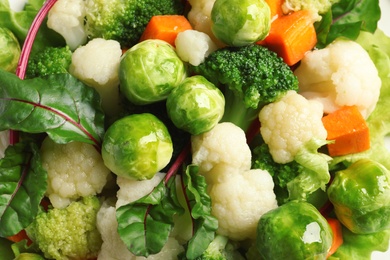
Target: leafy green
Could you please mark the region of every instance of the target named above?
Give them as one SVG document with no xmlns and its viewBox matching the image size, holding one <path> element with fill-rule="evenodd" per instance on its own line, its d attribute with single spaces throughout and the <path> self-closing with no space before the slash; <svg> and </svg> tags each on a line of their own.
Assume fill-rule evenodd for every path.
<svg viewBox="0 0 390 260">
<path fill-rule="evenodd" d="M 61 74 L 49 75 L 48 77 L 23 80 L 19 79 L 16 75 L 4 71 L 0 71 L 0 130 L 4 130 L 9 129 L 32 133 L 37 133 L 46 132 L 55 142 L 62 143 L 73 141 L 77 141 L 90 143 L 99 149 L 104 131 L 104 115 L 100 106 L 100 98 L 98 94 L 94 89 L 87 86 L 69 74 Z"/>
<path fill-rule="evenodd" d="M 377 23 L 380 19 L 381 13 L 378 0 L 341 0 L 334 4 L 333 3 L 331 10 L 325 14 L 323 16 L 321 21 L 315 24 L 316 28 L 318 42 L 316 47 L 323 48 L 334 40 L 339 37 L 345 37 L 354 40 L 358 37 L 361 30 L 373 33 L 377 27 Z"/>
<path fill-rule="evenodd" d="M 173 225 L 173 216 L 176 214 L 182 214 L 183 210 L 176 196 L 175 178 L 170 178 L 167 183 L 163 180 L 155 187 L 151 193 L 134 202 L 122 206 L 117 209 L 116 214 L 118 225 L 118 232 L 121 238 L 131 252 L 138 256 L 147 256 L 160 252 L 167 240 Z"/>
<path fill-rule="evenodd" d="M 186 195 L 190 209 L 191 215 L 193 219 L 194 231 L 193 237 L 189 240 L 186 251 L 186 257 L 189 259 L 194 259 L 202 254 L 208 247 L 215 237 L 215 232 L 218 227 L 218 221 L 215 217 L 211 215 L 211 200 L 207 192 L 207 185 L 203 176 L 198 174 L 198 166 L 193 165 L 189 165 L 186 170 L 184 175 L 182 176 L 186 189 Z"/>
<path fill-rule="evenodd" d="M 47 172 L 42 168 L 38 146 L 34 143 L 20 142 L 15 145 L 8 147 L 4 158 L 0 160 L 0 236 L 5 237 L 14 235 L 29 225 L 38 213 L 40 203 L 43 197 L 47 187 Z"/>
<path fill-rule="evenodd" d="M 40 9 L 44 5 L 45 0 L 29 0 L 24 9 L 20 12 L 16 12 L 10 9 L 9 0 L 0 0 L 0 26 L 5 27 L 11 30 L 19 40 L 20 44 L 22 44 L 26 38 L 29 29 L 35 17 Z M 39 30 L 36 38 L 34 42 L 33 48 L 34 52 L 38 51 L 47 46 L 59 46 L 64 45 L 65 42 L 61 36 L 46 26 L 46 21 L 41 26 Z"/>
</svg>

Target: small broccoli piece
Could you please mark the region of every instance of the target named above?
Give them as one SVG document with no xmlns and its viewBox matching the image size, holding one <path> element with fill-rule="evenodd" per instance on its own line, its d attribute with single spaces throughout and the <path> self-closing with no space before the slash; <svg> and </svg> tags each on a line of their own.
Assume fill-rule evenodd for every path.
<svg viewBox="0 0 390 260">
<path fill-rule="evenodd" d="M 252 152 L 252 169 L 260 169 L 268 171 L 272 177 L 274 182 L 274 191 L 277 196 L 278 205 L 282 205 L 287 201 L 289 196 L 287 187 L 287 183 L 294 179 L 294 178 L 304 171 L 304 167 L 295 161 L 290 162 L 285 164 L 276 163 L 273 159 L 268 146 L 266 143 L 262 143 L 254 148 Z"/>
<path fill-rule="evenodd" d="M 46 258 L 53 259 L 89 259 L 97 256 L 101 246 L 102 242 L 101 236 L 96 226 L 96 217 L 101 205 L 99 199 L 93 195 L 89 197 L 84 197 L 82 200 L 73 202 L 67 207 L 63 209 L 50 209 L 46 212 L 39 213 L 34 221 L 27 229 L 27 233 L 34 243 L 36 243 Z"/>
<path fill-rule="evenodd" d="M 122 47 L 130 47 L 136 44 L 139 40 L 145 28 L 151 17 L 155 15 L 174 14 L 183 14 L 184 6 L 181 0 L 124 0 L 114 0 L 110 1 L 98 0 L 86 0 L 86 26 L 88 33 L 91 38 L 98 38 L 98 37 L 120 41 Z"/>
<path fill-rule="evenodd" d="M 232 122 L 239 126 L 245 131 L 256 117 L 261 107 L 280 98 L 290 90 L 298 90 L 298 80 L 291 70 L 277 54 L 262 46 L 254 44 L 242 47 L 227 47 L 219 49 L 207 56 L 204 62 L 197 66 L 189 66 L 193 73 L 202 75 L 217 86 L 222 89 L 226 99 L 225 113 L 222 121 L 227 121 Z"/>
<path fill-rule="evenodd" d="M 52 74 L 67 73 L 72 60 L 72 52 L 67 45 L 66 47 L 46 47 L 42 52 L 36 52 L 29 60 L 27 69 L 26 73 L 26 77 L 29 78 L 40 77 Z"/>
</svg>

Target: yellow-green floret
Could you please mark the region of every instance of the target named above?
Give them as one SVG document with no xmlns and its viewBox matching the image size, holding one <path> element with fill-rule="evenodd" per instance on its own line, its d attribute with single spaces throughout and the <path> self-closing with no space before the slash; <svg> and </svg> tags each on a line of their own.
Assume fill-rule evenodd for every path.
<svg viewBox="0 0 390 260">
<path fill-rule="evenodd" d="M 101 205 L 99 199 L 94 196 L 88 196 L 79 201 L 72 202 L 68 207 L 62 209 L 58 208 L 49 209 L 47 212 L 41 212 L 27 229 L 28 235 L 44 254 L 45 257 L 51 259 L 88 259 L 97 256 L 101 246 L 102 242 L 101 236 L 96 226 L 96 216 Z"/>
</svg>

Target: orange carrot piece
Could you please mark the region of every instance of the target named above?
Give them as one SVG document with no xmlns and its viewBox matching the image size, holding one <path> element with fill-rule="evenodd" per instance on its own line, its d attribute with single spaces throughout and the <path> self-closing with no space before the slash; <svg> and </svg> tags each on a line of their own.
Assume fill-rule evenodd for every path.
<svg viewBox="0 0 390 260">
<path fill-rule="evenodd" d="M 286 0 L 265 0 L 265 1 L 268 5 L 270 7 L 271 15 L 271 19 L 273 20 L 284 15 L 283 14 L 282 6 L 285 1 Z"/>
<path fill-rule="evenodd" d="M 156 15 L 151 18 L 144 31 L 139 41 L 150 39 L 158 39 L 163 40 L 169 43 L 175 47 L 175 40 L 178 34 L 183 31 L 193 29 L 190 23 L 186 17 L 182 15 Z"/>
<path fill-rule="evenodd" d="M 322 118 L 323 125 L 327 131 L 327 140 L 334 140 L 335 142 L 327 145 L 330 156 L 338 156 L 360 152 L 370 149 L 370 144 L 369 129 L 365 120 L 356 106 L 345 106 L 327 115 Z"/>
<path fill-rule="evenodd" d="M 281 16 L 272 22 L 269 35 L 265 39 L 267 47 L 271 50 L 275 52 L 284 59 L 285 63 L 291 66 L 300 61 L 304 56 L 306 52 L 311 50 L 317 44 L 317 38 L 311 14 L 308 10 L 300 10 L 287 15 Z"/>
<path fill-rule="evenodd" d="M 331 247 L 328 252 L 327 257 L 327 258 L 336 252 L 339 247 L 343 244 L 342 227 L 340 222 L 338 219 L 332 218 L 326 218 L 327 221 L 333 233 L 333 239 Z"/>
</svg>

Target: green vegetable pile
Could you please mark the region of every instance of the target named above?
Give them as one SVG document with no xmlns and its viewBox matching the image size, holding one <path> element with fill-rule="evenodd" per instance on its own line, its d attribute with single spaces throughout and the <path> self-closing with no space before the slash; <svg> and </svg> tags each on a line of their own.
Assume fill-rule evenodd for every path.
<svg viewBox="0 0 390 260">
<path fill-rule="evenodd" d="M 108 255 L 113 258 L 134 259 L 139 256 L 154 259 L 214 260 L 231 259 L 370 259 L 372 251 L 388 251 L 390 238 L 390 153 L 384 140 L 390 133 L 390 39 L 376 26 L 381 16 L 378 0 L 343 0 L 326 2 L 327 10 L 317 11 L 320 17 L 315 24 L 318 42 L 315 49 L 324 49 L 336 39 L 343 38 L 357 42 L 369 55 L 376 67 L 382 83 L 379 99 L 374 110 L 366 120 L 370 133 L 370 149 L 363 152 L 334 157 L 329 156 L 325 146 L 331 141 L 314 137 L 303 143 L 289 163 L 278 163 L 260 130 L 259 113 L 263 108 L 281 101 L 287 108 L 289 103 L 282 99 L 299 94 L 299 81 L 294 72 L 276 53 L 256 43 L 267 36 L 271 28 L 270 9 L 266 2 L 253 0 L 237 1 L 216 0 L 209 13 L 210 32 L 223 44 L 206 56 L 198 66 L 184 61 L 173 45 L 158 39 L 139 40 L 151 17 L 155 15 L 188 15 L 191 5 L 201 18 L 211 1 L 151 0 L 98 0 L 72 1 L 73 14 L 54 12 L 52 7 L 61 0 L 29 0 L 22 10 L 12 10 L 8 0 L 0 0 L 0 139 L 5 133 L 8 144 L 0 161 L 0 259 L 105 259 Z M 48 27 L 49 14 L 75 21 L 81 17 L 82 23 L 68 28 L 68 35 L 62 34 Z M 83 50 L 92 62 L 87 69 L 71 58 L 95 39 L 108 44 L 93 53 Z M 110 52 L 108 45 L 118 53 L 118 60 L 100 64 L 98 58 Z M 261 212 L 253 223 L 242 223 L 236 219 L 247 219 L 249 207 Z M 70 47 L 68 41 L 77 42 L 72 36 L 85 35 L 86 46 Z M 42 145 L 48 139 L 60 147 L 51 153 Z M 305 117 L 289 118 L 297 126 L 310 124 Z M 337 219 L 341 230 L 336 230 L 327 222 L 330 218 Z M 101 72 L 108 67 L 113 71 L 108 80 Z M 292 111 L 281 111 L 276 122 Z M 106 112 L 107 105 L 114 107 L 115 115 Z M 296 5 L 307 6 L 308 1 L 293 1 Z M 232 12 L 239 18 L 235 23 L 229 19 Z M 334 249 L 333 242 L 338 239 L 343 243 Z M 240 187 L 239 183 L 246 183 L 248 187 Z M 231 230 L 239 230 L 231 237 Z M 72 75 L 77 70 L 81 77 Z"/>
</svg>

